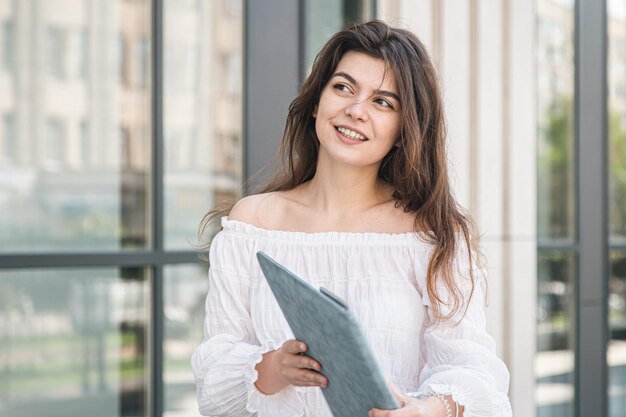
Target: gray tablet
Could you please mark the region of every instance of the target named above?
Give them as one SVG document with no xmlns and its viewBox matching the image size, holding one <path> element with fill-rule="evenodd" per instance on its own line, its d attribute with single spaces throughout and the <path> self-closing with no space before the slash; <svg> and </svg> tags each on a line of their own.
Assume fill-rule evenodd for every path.
<svg viewBox="0 0 626 417">
<path fill-rule="evenodd" d="M 318 290 L 292 273 L 262 252 L 256 252 L 262 270 L 295 337 L 308 345 L 307 355 L 313 358 L 322 365 L 322 373 L 329 379 L 328 387 L 322 390 L 326 400 L 335 417 L 366 417 L 372 408 L 387 409 L 397 409 L 400 405 L 392 393 L 384 377 L 356 318 L 342 300 L 324 288 Z"/>
</svg>

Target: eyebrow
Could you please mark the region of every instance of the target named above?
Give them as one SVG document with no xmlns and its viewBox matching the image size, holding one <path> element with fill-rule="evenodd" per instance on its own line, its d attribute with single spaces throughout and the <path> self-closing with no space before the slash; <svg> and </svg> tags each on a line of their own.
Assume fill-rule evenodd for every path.
<svg viewBox="0 0 626 417">
<path fill-rule="evenodd" d="M 375 91 L 375 94 L 383 96 L 390 97 L 394 99 L 399 103 L 401 102 L 399 96 L 396 94 L 392 92 L 385 90 L 381 90 L 379 89 Z M 342 77 L 349 81 L 351 83 L 357 86 L 360 84 L 350 75 L 344 72 L 335 72 L 331 78 L 337 76 Z"/>
</svg>

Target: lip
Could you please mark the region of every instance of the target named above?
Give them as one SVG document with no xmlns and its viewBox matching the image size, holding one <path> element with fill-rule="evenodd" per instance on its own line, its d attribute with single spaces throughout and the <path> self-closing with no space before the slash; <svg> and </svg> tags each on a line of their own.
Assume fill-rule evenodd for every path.
<svg viewBox="0 0 626 417">
<path fill-rule="evenodd" d="M 369 139 L 364 133 L 359 130 L 348 125 L 336 125 L 338 126 L 334 126 L 335 131 L 340 140 L 345 143 L 350 144 L 361 144 L 366 142 L 370 140 Z M 343 128 L 351 130 L 358 133 L 359 134 L 366 138 L 366 140 L 364 141 L 356 139 L 351 138 L 342 134 L 342 133 L 337 130 L 339 128 Z"/>
</svg>

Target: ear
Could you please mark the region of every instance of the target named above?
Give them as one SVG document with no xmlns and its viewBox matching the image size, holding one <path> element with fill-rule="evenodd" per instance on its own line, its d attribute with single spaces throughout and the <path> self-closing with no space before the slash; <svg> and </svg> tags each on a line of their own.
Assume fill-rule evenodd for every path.
<svg viewBox="0 0 626 417">
<path fill-rule="evenodd" d="M 318 106 L 316 105 L 313 110 L 312 114 L 313 118 L 316 118 L 317 116 Z"/>
</svg>

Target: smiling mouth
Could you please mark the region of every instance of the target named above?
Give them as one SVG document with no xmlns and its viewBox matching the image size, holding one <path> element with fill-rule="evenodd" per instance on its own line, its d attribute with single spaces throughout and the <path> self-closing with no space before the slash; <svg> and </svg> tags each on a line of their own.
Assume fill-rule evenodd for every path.
<svg viewBox="0 0 626 417">
<path fill-rule="evenodd" d="M 368 141 L 368 139 L 359 133 L 344 127 L 335 127 L 335 129 L 343 135 L 351 139 L 358 140 L 363 142 Z"/>
</svg>

